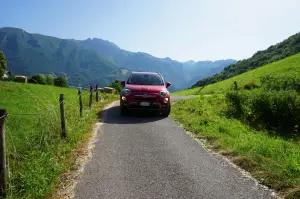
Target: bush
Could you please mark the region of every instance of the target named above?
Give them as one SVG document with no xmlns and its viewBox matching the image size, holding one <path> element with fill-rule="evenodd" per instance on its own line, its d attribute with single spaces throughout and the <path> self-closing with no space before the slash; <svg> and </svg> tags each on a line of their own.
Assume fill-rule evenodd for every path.
<svg viewBox="0 0 300 199">
<path fill-rule="evenodd" d="M 43 76 L 40 74 L 36 74 L 34 75 L 30 78 L 28 79 L 28 83 L 38 84 L 42 84 L 44 85 L 46 84 L 46 80 L 45 80 L 44 76 Z"/>
<path fill-rule="evenodd" d="M 278 90 L 276 91 L 283 90 L 295 90 L 298 92 L 300 92 L 300 76 L 296 74 L 289 73 L 287 74 L 280 74 L 271 76 L 269 75 L 261 78 L 262 87 L 265 89 L 270 90 Z"/>
<path fill-rule="evenodd" d="M 47 86 L 48 85 L 54 85 L 54 79 L 51 75 L 47 75 L 45 78 Z"/>
<path fill-rule="evenodd" d="M 282 129 L 291 130 L 297 127 L 298 134 L 300 135 L 299 129 L 300 123 L 300 95 L 296 91 L 292 90 L 279 90 L 281 91 L 271 90 L 258 89 L 254 91 L 241 91 L 237 92 L 231 91 L 226 94 L 226 99 L 229 105 L 229 111 L 234 115 L 251 122 L 262 123 L 268 128 Z"/>
<path fill-rule="evenodd" d="M 110 87 L 114 88 L 117 92 L 121 92 L 121 91 L 123 88 L 123 86 L 120 81 L 116 80 L 116 81 L 108 85 L 108 87 Z"/>
<path fill-rule="evenodd" d="M 1 50 L 0 52 L 0 80 L 2 80 L 3 76 L 4 75 L 7 68 L 7 65 L 5 56 L 3 52 Z"/>
<path fill-rule="evenodd" d="M 244 89 L 249 90 L 256 89 L 254 88 L 259 88 L 259 86 L 254 82 L 256 81 L 251 80 L 253 81 L 250 81 L 244 85 Z"/>
<path fill-rule="evenodd" d="M 54 84 L 55 86 L 64 87 L 68 87 L 68 85 L 66 79 L 60 76 L 54 79 Z"/>
</svg>

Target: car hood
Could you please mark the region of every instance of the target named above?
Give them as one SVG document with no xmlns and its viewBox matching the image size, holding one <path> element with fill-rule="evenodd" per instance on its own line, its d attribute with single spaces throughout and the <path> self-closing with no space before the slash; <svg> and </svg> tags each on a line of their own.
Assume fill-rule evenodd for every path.
<svg viewBox="0 0 300 199">
<path fill-rule="evenodd" d="M 154 85 L 138 85 L 126 84 L 125 88 L 129 89 L 130 90 L 132 91 L 130 92 L 134 92 L 151 93 L 159 93 L 160 91 L 165 89 L 165 87 L 164 86 Z"/>
</svg>

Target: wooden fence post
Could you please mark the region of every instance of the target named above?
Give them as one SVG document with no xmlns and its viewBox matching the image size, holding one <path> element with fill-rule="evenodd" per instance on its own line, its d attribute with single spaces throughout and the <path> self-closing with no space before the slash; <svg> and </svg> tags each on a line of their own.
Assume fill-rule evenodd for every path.
<svg viewBox="0 0 300 199">
<path fill-rule="evenodd" d="M 59 103 L 60 101 L 60 105 L 61 121 L 61 125 L 62 131 L 61 135 L 64 139 L 65 138 L 67 133 L 66 132 L 66 127 L 65 118 L 64 103 L 64 94 L 60 94 Z"/>
<path fill-rule="evenodd" d="M 5 121 L 7 114 L 6 110 L 4 109 L 0 109 L 0 134 L 1 132 L 0 139 L 0 196 L 5 197 L 6 195 L 6 157 L 5 138 Z"/>
<path fill-rule="evenodd" d="M 90 95 L 89 108 L 91 108 L 92 104 L 92 91 L 93 93 L 92 89 L 93 89 L 91 85 L 90 87 Z"/>
<path fill-rule="evenodd" d="M 238 86 L 236 81 L 234 81 L 234 90 L 238 90 Z"/>
<path fill-rule="evenodd" d="M 99 99 L 98 88 L 98 84 L 96 84 L 96 101 L 97 103 Z"/>
<path fill-rule="evenodd" d="M 82 105 L 83 107 L 82 102 L 82 94 L 80 89 L 78 89 L 79 101 L 80 113 L 80 117 L 82 117 Z"/>
</svg>

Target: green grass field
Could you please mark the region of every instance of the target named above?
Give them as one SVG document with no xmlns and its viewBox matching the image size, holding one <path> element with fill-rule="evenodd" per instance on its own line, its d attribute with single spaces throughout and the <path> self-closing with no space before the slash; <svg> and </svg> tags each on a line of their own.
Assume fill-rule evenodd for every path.
<svg viewBox="0 0 300 199">
<path fill-rule="evenodd" d="M 52 192 L 60 174 L 65 171 L 71 168 L 74 161 L 71 154 L 73 150 L 79 147 L 83 140 L 87 138 L 87 134 L 90 132 L 92 124 L 97 120 L 97 112 L 106 104 L 117 98 L 115 95 L 109 95 L 105 101 L 96 103 L 94 93 L 94 103 L 91 111 L 88 107 L 89 93 L 83 92 L 83 117 L 80 117 L 78 101 L 77 90 L 50 86 L 4 82 L 0 82 L 0 108 L 6 108 L 9 115 L 6 120 L 6 132 L 7 160 L 9 164 L 8 193 L 8 198 L 44 198 Z M 60 125 L 59 96 L 62 92 L 65 96 L 65 108 L 67 131 L 67 140 L 60 137 L 61 130 Z"/>
<path fill-rule="evenodd" d="M 200 95 L 194 99 L 179 101 L 172 106 L 172 117 L 180 123 L 197 138 L 205 139 L 209 147 L 229 157 L 235 163 L 249 172 L 264 184 L 274 189 L 281 195 L 290 195 L 286 198 L 298 198 L 300 194 L 300 138 L 289 139 L 269 134 L 271 133 L 262 128 L 258 129 L 251 128 L 247 123 L 229 116 L 226 111 L 228 106 L 225 100 L 225 93 L 233 86 L 233 82 L 236 81 L 240 87 L 244 86 L 248 81 L 255 81 L 259 86 L 261 77 L 265 75 L 280 74 L 300 74 L 300 54 L 298 54 L 279 61 L 215 84 L 209 85 L 199 92 L 199 88 L 182 91 L 172 94 L 175 95 L 186 95 L 195 94 Z"/>
<path fill-rule="evenodd" d="M 174 92 L 173 95 L 195 95 L 206 94 L 223 93 L 228 90 L 230 89 L 233 84 L 234 81 L 237 81 L 239 86 L 243 86 L 250 81 L 254 80 L 257 84 L 261 84 L 259 78 L 267 74 L 273 75 L 271 74 L 294 73 L 300 74 L 300 66 L 299 68 L 300 60 L 300 53 L 298 53 L 298 54 L 276 62 L 267 65 L 247 72 L 229 79 L 213 84 L 205 86 L 201 91 L 201 88 L 196 88 Z"/>
</svg>

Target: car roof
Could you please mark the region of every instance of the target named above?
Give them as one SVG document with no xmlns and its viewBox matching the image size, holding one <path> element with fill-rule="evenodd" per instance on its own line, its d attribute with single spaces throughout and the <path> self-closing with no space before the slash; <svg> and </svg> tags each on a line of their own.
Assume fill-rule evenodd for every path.
<svg viewBox="0 0 300 199">
<path fill-rule="evenodd" d="M 147 71 L 143 72 L 140 72 L 132 71 L 132 74 L 154 74 L 159 75 L 159 73 L 157 72 L 145 72 Z"/>
</svg>

